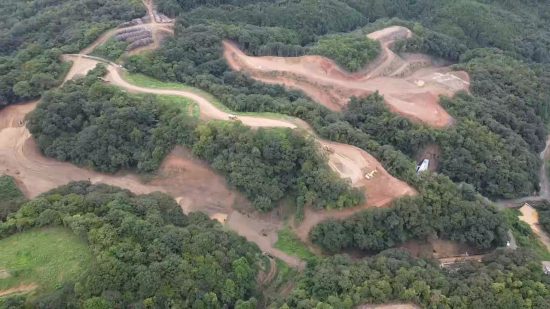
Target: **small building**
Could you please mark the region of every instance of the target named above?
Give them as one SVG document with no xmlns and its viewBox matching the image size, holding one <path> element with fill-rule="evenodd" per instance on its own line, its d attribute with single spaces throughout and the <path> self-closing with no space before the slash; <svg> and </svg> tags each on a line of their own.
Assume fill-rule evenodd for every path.
<svg viewBox="0 0 550 309">
<path fill-rule="evenodd" d="M 417 166 L 416 170 L 417 174 L 428 170 L 430 161 L 428 160 L 430 159 L 424 159 L 421 163 L 421 164 Z"/>
<path fill-rule="evenodd" d="M 550 261 L 542 261 L 542 265 L 543 271 L 546 275 L 550 275 Z"/>
</svg>

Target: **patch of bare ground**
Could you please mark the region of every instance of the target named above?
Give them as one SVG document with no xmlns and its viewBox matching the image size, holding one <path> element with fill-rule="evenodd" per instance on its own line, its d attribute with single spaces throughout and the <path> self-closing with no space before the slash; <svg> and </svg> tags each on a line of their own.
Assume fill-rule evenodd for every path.
<svg viewBox="0 0 550 309">
<path fill-rule="evenodd" d="M 526 222 L 531 228 L 534 233 L 538 236 L 540 240 L 546 247 L 550 252 L 550 238 L 547 233 L 543 231 L 539 223 L 539 218 L 537 210 L 533 207 L 527 204 L 526 204 L 519 209 L 522 215 L 518 217 L 522 221 Z"/>
<path fill-rule="evenodd" d="M 16 287 L 3 290 L 0 290 L 0 297 L 8 296 L 9 295 L 26 293 L 30 292 L 34 290 L 39 286 L 31 282 L 31 284 L 21 285 Z"/>
<path fill-rule="evenodd" d="M 382 49 L 380 56 L 362 71 L 355 73 L 346 72 L 331 60 L 320 56 L 282 57 L 252 57 L 245 54 L 234 44 L 228 41 L 223 42 L 225 58 L 232 69 L 248 73 L 252 78 L 266 83 L 277 84 L 302 91 L 314 100 L 335 111 L 339 111 L 346 106 L 351 96 L 362 97 L 367 96 L 377 91 L 383 95 L 390 110 L 414 121 L 418 121 L 437 128 L 449 126 L 453 123 L 453 119 L 439 104 L 439 95 L 451 96 L 461 90 L 469 90 L 469 76 L 464 72 L 455 72 L 433 59 L 425 55 L 413 54 L 397 55 L 389 48 L 396 40 L 409 37 L 413 34 L 405 27 L 393 26 L 370 34 L 367 36 L 381 43 Z"/>
<path fill-rule="evenodd" d="M 430 239 L 426 241 L 414 240 L 408 241 L 398 247 L 415 257 L 422 258 L 441 259 L 462 257 L 478 255 L 485 253 L 465 244 L 447 240 L 439 239 Z"/>
<path fill-rule="evenodd" d="M 329 164 L 342 178 L 350 179 L 352 186 L 363 190 L 367 199 L 364 204 L 353 208 L 328 210 L 316 210 L 309 207 L 305 209 L 305 213 L 304 220 L 294 230 L 298 237 L 304 242 L 308 242 L 308 236 L 311 229 L 319 223 L 328 219 L 344 219 L 351 216 L 356 213 L 371 207 L 381 207 L 389 205 L 392 201 L 400 197 L 416 195 L 416 191 L 406 183 L 390 175 L 376 159 L 363 150 L 354 146 L 321 140 L 320 143 L 328 154 Z"/>
<path fill-rule="evenodd" d="M 270 257 L 267 257 L 269 264 L 266 269 L 261 269 L 261 270 L 258 274 L 257 282 L 262 286 L 266 286 L 270 284 L 273 280 L 277 274 L 277 265 L 275 259 Z"/>
<path fill-rule="evenodd" d="M 234 210 L 226 220 L 226 226 L 230 228 L 240 235 L 252 242 L 256 243 L 261 250 L 270 254 L 278 258 L 293 268 L 301 269 L 305 269 L 305 263 L 298 258 L 287 254 L 284 252 L 274 247 L 274 245 L 277 241 L 277 232 L 282 226 L 282 222 L 271 221 L 258 219 L 256 216 L 248 214 L 243 214 Z"/>
</svg>

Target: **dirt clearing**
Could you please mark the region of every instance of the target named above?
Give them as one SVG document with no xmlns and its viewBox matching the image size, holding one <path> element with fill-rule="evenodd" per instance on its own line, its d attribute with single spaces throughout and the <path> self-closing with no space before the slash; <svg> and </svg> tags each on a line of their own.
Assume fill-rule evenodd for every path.
<svg viewBox="0 0 550 309">
<path fill-rule="evenodd" d="M 412 120 L 422 122 L 434 127 L 444 127 L 452 124 L 453 119 L 439 104 L 439 95 L 453 96 L 457 91 L 469 89 L 469 78 L 465 72 L 453 72 L 447 67 L 441 65 L 431 58 L 424 55 L 408 54 L 400 56 L 391 51 L 389 47 L 396 40 L 412 36 L 411 31 L 403 27 L 394 26 L 369 34 L 370 38 L 377 40 L 381 43 L 382 49 L 380 56 L 362 72 L 350 73 L 343 70 L 332 60 L 319 56 L 285 57 L 253 57 L 245 55 L 235 44 L 227 41 L 223 43 L 225 59 L 234 70 L 246 72 L 253 78 L 266 83 L 278 84 L 302 91 L 316 101 L 335 111 L 339 111 L 346 106 L 351 96 L 364 97 L 377 91 L 383 95 L 390 110 Z"/>
<path fill-rule="evenodd" d="M 539 221 L 538 213 L 536 209 L 528 204 L 526 204 L 519 209 L 522 215 L 518 217 L 522 221 L 526 222 L 531 228 L 534 233 L 538 236 L 540 240 L 546 247 L 550 252 L 550 238 L 546 232 L 542 230 Z"/>
<path fill-rule="evenodd" d="M 305 263 L 298 258 L 289 255 L 273 247 L 277 240 L 277 232 L 282 226 L 282 222 L 272 222 L 265 220 L 260 220 L 254 216 L 245 215 L 235 211 L 227 218 L 227 226 L 243 237 L 252 242 L 256 243 L 262 252 L 267 252 L 280 259 L 289 265 L 295 268 L 301 269 L 305 268 Z"/>
<path fill-rule="evenodd" d="M 368 208 L 386 206 L 399 197 L 417 195 L 416 191 L 406 183 L 390 175 L 376 159 L 363 150 L 354 146 L 321 140 L 322 147 L 327 153 L 329 160 L 329 164 L 341 177 L 350 179 L 353 187 L 363 190 L 367 199 L 365 204 L 356 207 L 344 209 L 324 210 L 317 210 L 310 208 L 305 208 L 305 218 L 298 227 L 294 228 L 295 233 L 304 242 L 308 242 L 309 231 L 317 224 L 328 219 L 344 219 Z"/>
</svg>

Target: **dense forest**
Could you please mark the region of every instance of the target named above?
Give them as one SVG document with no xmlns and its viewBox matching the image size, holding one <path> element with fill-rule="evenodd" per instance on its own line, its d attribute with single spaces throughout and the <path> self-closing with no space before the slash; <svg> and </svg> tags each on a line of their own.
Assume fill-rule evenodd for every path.
<svg viewBox="0 0 550 309">
<path fill-rule="evenodd" d="M 542 228 L 546 233 L 550 233 L 550 202 L 548 201 L 543 201 L 542 203 L 537 205 L 536 208 L 539 218 L 539 222 Z"/>
<path fill-rule="evenodd" d="M 168 307 L 187 308 L 221 308 L 225 306 L 234 307 L 236 303 L 253 302 L 257 293 L 255 281 L 259 251 L 255 245 L 232 233 L 224 231 L 220 224 L 201 213 L 182 214 L 180 206 L 171 198 L 159 193 L 136 196 L 125 190 L 103 185 L 92 185 L 87 182 L 77 182 L 51 191 L 23 205 L 21 210 L 4 222 L 0 222 L 0 239 L 21 231 L 39 227 L 60 226 L 65 227 L 87 242 L 94 258 L 92 267 L 84 272 L 77 282 L 67 282 L 53 293 L 35 297 L 29 305 L 33 308 L 164 308 Z M 16 309 L 23 300 L 17 298 L 10 301 Z"/>
<path fill-rule="evenodd" d="M 28 117 L 27 126 L 45 155 L 105 172 L 115 172 L 121 169 L 135 169 L 141 172 L 154 172 L 170 150 L 177 144 L 189 147 L 197 157 L 211 163 L 212 167 L 226 176 L 229 183 L 245 193 L 257 209 L 264 211 L 272 209 L 280 199 L 291 194 L 300 205 L 313 205 L 319 208 L 340 208 L 353 206 L 362 202 L 364 197 L 330 169 L 314 141 L 291 129 L 265 129 L 253 130 L 237 122 L 214 122 L 199 124 L 197 119 L 185 114 L 180 108 L 167 104 L 162 104 L 153 96 L 139 96 L 129 94 L 115 87 L 104 84 L 100 79 L 106 72 L 104 67 L 98 66 L 84 78 L 66 83 L 63 87 L 47 92 L 38 106 Z"/>
<path fill-rule="evenodd" d="M 492 206 L 482 200 L 471 186 L 464 184 L 457 186 L 446 177 L 441 175 L 433 176 L 424 175 L 424 180 L 420 196 L 416 197 L 403 198 L 396 201 L 391 208 L 380 208 L 359 213 L 344 220 L 327 220 L 314 227 L 310 233 L 311 240 L 322 248 L 330 252 L 338 252 L 348 249 L 357 249 L 369 252 L 377 252 L 394 247 L 411 239 L 418 239 L 441 238 L 467 244 L 478 249 L 487 249 L 505 245 L 508 238 L 506 234 L 508 228 L 504 217 Z"/>
<path fill-rule="evenodd" d="M 44 154 L 62 161 L 70 161 L 78 165 L 90 167 L 103 172 L 114 172 L 120 169 L 135 168 L 140 171 L 148 172 L 156 170 L 164 158 L 176 143 L 177 134 L 185 134 L 185 125 L 193 128 L 196 121 L 186 116 L 177 109 L 157 104 L 153 96 L 141 96 L 131 95 L 117 88 L 103 85 L 98 79 L 106 73 L 105 67 L 98 67 L 85 78 L 73 82 L 69 82 L 62 87 L 46 93 L 37 107 L 28 117 L 28 127 Z M 170 126 L 175 120 L 179 122 L 180 126 Z"/>
<path fill-rule="evenodd" d="M 62 64 L 60 58 L 61 53 L 75 53 L 93 42 L 102 32 L 115 26 L 120 22 L 143 16 L 145 11 L 140 1 L 114 0 L 84 0 L 80 1 L 40 0 L 21 1 L 17 0 L 3 0 L 0 6 L 0 107 L 13 103 L 37 98 L 45 91 L 58 85 L 61 81 L 64 74 L 68 69 L 68 64 Z"/>
<path fill-rule="evenodd" d="M 321 260 L 316 263 L 311 263 L 293 291 L 286 300 L 274 304 L 269 308 L 341 308 L 350 309 L 362 304 L 397 302 L 413 303 L 425 308 L 492 308 L 496 309 L 509 308 L 548 308 L 550 304 L 549 277 L 543 274 L 539 261 L 533 254 L 526 250 L 508 251 L 499 250 L 484 258 L 483 263 L 467 263 L 452 269 L 444 269 L 430 261 L 412 258 L 403 252 L 391 250 L 373 257 L 354 260 L 347 256 L 339 255 Z"/>
<path fill-rule="evenodd" d="M 22 204 L 26 201 L 25 197 L 21 191 L 18 187 L 15 181 L 12 177 L 3 174 L 0 178 L 0 221 L 3 221 L 7 218 L 9 214 L 17 212 Z"/>
</svg>

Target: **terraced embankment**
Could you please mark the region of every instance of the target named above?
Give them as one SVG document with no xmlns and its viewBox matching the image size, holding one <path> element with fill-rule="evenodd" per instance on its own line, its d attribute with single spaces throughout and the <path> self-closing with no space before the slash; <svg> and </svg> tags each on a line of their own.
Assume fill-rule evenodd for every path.
<svg viewBox="0 0 550 309">
<path fill-rule="evenodd" d="M 332 60 L 319 56 L 285 57 L 257 57 L 247 56 L 234 44 L 228 41 L 224 41 L 224 56 L 231 67 L 235 70 L 245 72 L 255 79 L 266 83 L 277 84 L 302 91 L 314 100 L 335 111 L 339 111 L 346 106 L 351 96 L 362 97 L 367 96 L 377 91 L 383 95 L 390 110 L 414 121 L 418 121 L 439 128 L 451 125 L 454 119 L 439 105 L 439 95 L 452 96 L 458 91 L 469 89 L 469 78 L 467 73 L 462 71 L 452 71 L 449 67 L 441 65 L 426 55 L 414 54 L 397 55 L 389 48 L 395 41 L 412 37 L 410 29 L 398 26 L 393 26 L 368 34 L 369 38 L 380 42 L 382 50 L 377 60 L 359 73 L 350 73 L 342 69 Z"/>
</svg>

